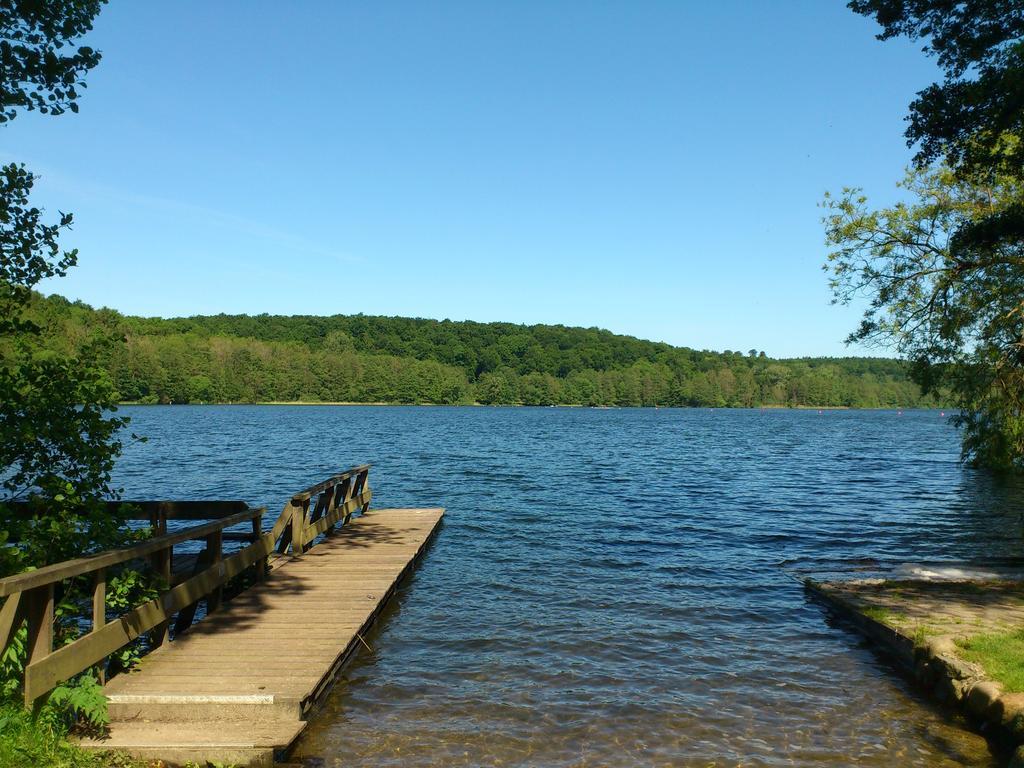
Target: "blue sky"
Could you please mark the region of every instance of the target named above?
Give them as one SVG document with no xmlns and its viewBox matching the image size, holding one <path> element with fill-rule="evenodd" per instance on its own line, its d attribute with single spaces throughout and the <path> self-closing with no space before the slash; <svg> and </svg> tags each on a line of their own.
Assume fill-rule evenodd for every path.
<svg viewBox="0 0 1024 768">
<path fill-rule="evenodd" d="M 773 356 L 846 354 L 842 339 L 858 320 L 856 310 L 829 306 L 819 202 L 825 190 L 859 184 L 879 203 L 896 200 L 895 185 L 911 155 L 902 136 L 907 103 L 937 75 L 934 64 L 909 42 L 874 40 L 875 24 L 848 11 L 841 0 L 684 2 L 189 2 L 113 0 L 101 13 L 90 42 L 104 52 L 77 114 L 54 118 L 26 113 L 0 132 L 0 156 L 25 162 L 40 175 L 37 203 L 75 213 L 75 228 L 63 241 L 80 249 L 80 266 L 43 289 L 134 314 L 170 316 L 204 313 L 358 313 L 593 326 L 700 349 L 764 349 Z"/>
</svg>

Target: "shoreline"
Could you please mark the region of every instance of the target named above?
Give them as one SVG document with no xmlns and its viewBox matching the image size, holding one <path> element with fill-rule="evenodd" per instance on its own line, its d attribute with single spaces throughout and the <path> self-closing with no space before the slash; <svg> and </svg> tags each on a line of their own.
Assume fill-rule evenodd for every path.
<svg viewBox="0 0 1024 768">
<path fill-rule="evenodd" d="M 565 404 L 529 405 L 518 403 L 487 404 L 479 403 L 410 403 L 379 401 L 369 402 L 337 401 L 278 401 L 232 402 L 156 403 L 136 401 L 119 401 L 116 406 L 159 407 L 200 406 L 354 406 L 476 408 L 566 408 L 600 410 L 644 409 L 649 410 L 710 410 L 743 411 L 789 410 L 812 411 L 933 411 L 952 412 L 954 408 L 947 406 L 924 407 L 900 406 L 861 407 L 842 405 L 821 406 L 803 405 L 782 405 L 776 404 L 753 406 L 669 406 L 665 405 L 637 406 Z"/>
</svg>

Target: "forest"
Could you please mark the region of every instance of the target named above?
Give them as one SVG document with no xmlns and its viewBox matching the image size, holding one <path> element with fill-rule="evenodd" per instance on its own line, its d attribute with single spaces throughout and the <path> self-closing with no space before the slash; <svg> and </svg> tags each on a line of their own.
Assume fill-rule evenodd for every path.
<svg viewBox="0 0 1024 768">
<path fill-rule="evenodd" d="M 941 396 L 925 395 L 908 379 L 904 364 L 894 359 L 865 357 L 774 359 L 758 350 L 711 352 L 647 341 L 598 329 L 351 315 L 315 316 L 223 315 L 167 319 L 133 317 L 61 298 L 34 295 L 30 314 L 43 329 L 48 348 L 61 353 L 76 353 L 88 347 L 96 354 L 124 403 L 208 403 L 313 402 L 618 406 L 789 407 L 928 407 L 944 405 Z"/>
</svg>

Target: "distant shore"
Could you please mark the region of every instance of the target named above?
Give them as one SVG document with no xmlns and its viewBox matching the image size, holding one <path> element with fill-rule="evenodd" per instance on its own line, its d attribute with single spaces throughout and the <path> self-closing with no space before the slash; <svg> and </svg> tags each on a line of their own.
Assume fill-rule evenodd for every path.
<svg viewBox="0 0 1024 768">
<path fill-rule="evenodd" d="M 489 404 L 477 403 L 410 403 L 378 401 L 374 402 L 330 401 L 274 401 L 240 402 L 156 403 L 136 401 L 120 401 L 118 406 L 144 406 L 148 407 L 189 405 L 210 406 L 369 406 L 416 407 L 543 408 L 619 409 L 634 408 L 653 409 L 704 410 L 815 410 L 901 411 L 928 410 L 951 411 L 950 407 L 885 406 L 867 407 L 840 405 L 819 406 L 770 404 L 754 406 L 673 406 L 662 405 L 650 406 L 589 405 L 571 404 L 529 405 L 517 403 Z"/>
</svg>

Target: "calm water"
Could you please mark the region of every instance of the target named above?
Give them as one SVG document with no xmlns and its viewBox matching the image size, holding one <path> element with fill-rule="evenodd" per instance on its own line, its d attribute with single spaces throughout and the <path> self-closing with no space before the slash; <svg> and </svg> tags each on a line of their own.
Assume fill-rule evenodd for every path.
<svg viewBox="0 0 1024 768">
<path fill-rule="evenodd" d="M 298 759 L 311 765 L 698 766 L 994 766 L 986 743 L 929 703 L 848 630 L 831 625 L 820 605 L 808 600 L 794 574 L 872 572 L 911 563 L 1019 564 L 1024 493 L 957 466 L 957 435 L 937 412 L 868 412 L 331 407 L 174 407 L 124 409 L 150 442 L 130 446 L 117 475 L 128 496 L 240 498 L 278 510 L 290 493 L 347 465 L 370 460 L 376 506 L 446 506 L 446 523 L 417 571 L 348 671 L 297 748 Z"/>
</svg>

